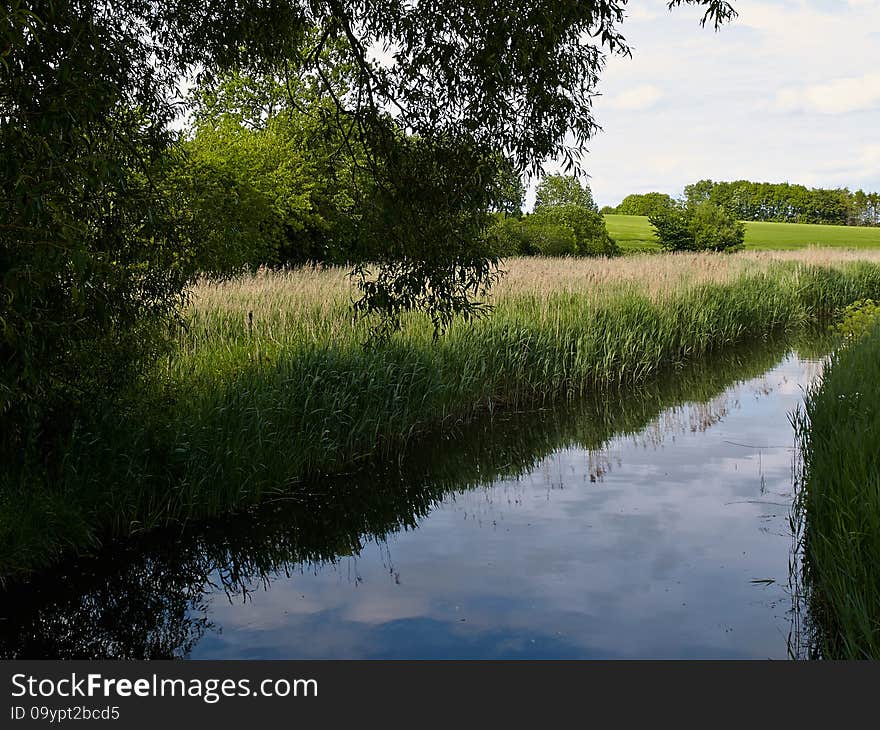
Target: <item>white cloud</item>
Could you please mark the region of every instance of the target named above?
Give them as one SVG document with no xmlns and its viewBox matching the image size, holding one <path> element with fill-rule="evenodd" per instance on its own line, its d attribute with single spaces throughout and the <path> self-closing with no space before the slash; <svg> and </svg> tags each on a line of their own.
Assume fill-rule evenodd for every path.
<svg viewBox="0 0 880 730">
<path fill-rule="evenodd" d="M 663 92 L 656 86 L 652 85 L 641 85 L 626 90 L 607 98 L 602 102 L 602 106 L 608 108 L 622 110 L 642 110 L 647 109 L 655 105 L 658 100 L 663 96 Z"/>
<path fill-rule="evenodd" d="M 602 78 L 594 113 L 603 129 L 591 142 L 583 162 L 598 204 L 616 204 L 628 193 L 656 190 L 678 196 L 685 185 L 701 178 L 788 181 L 810 185 L 880 190 L 880 154 L 876 130 L 880 128 L 880 63 L 879 0 L 735 0 L 739 18 L 717 33 L 699 27 L 700 9 L 687 7 L 667 13 L 665 0 L 639 0 L 640 13 L 655 16 L 650 22 L 625 22 L 622 29 L 633 50 L 632 58 L 611 57 Z"/>
<path fill-rule="evenodd" d="M 777 92 L 776 105 L 781 111 L 813 111 L 825 114 L 843 114 L 880 107 L 880 72 L 870 72 L 860 76 L 838 78 L 822 83 L 796 87 L 783 88 Z"/>
<path fill-rule="evenodd" d="M 627 20 L 635 22 L 646 22 L 651 21 L 657 18 L 659 14 L 658 10 L 649 9 L 643 6 L 637 6 L 635 7 L 628 7 L 626 10 L 626 16 Z M 854 0 L 857 2 L 860 0 Z"/>
</svg>

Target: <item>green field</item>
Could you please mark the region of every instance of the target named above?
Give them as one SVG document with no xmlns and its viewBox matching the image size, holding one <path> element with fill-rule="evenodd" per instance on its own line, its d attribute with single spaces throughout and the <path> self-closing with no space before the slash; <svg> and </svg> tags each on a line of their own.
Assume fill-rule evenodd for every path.
<svg viewBox="0 0 880 730">
<path fill-rule="evenodd" d="M 784 249 L 796 249 L 814 245 L 855 248 L 865 248 L 880 247 L 880 227 L 864 227 L 756 222 L 746 222 L 746 248 L 755 250 Z M 625 253 L 659 251 L 648 217 L 623 215 L 605 215 L 609 233 L 618 243 Z"/>
</svg>

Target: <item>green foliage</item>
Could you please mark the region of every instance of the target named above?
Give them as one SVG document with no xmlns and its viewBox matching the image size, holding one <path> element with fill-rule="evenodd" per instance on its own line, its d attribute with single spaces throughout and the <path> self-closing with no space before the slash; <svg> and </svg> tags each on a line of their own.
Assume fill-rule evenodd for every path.
<svg viewBox="0 0 880 730">
<path fill-rule="evenodd" d="M 493 208 L 495 212 L 516 216 L 521 215 L 525 200 L 526 187 L 521 176 L 510 160 L 501 155 L 495 157 L 496 170 L 492 184 L 496 192 Z"/>
<path fill-rule="evenodd" d="M 184 144 L 185 157 L 181 178 L 173 182 L 187 191 L 187 208 L 193 213 L 190 222 L 206 245 L 200 248 L 204 270 L 226 273 L 242 266 L 313 261 L 344 261 L 357 258 L 355 228 L 359 213 L 356 200 L 372 182 L 354 166 L 366 156 L 362 145 L 351 149 L 349 155 L 334 154 L 344 142 L 335 124 L 327 122 L 332 112 L 330 101 L 309 85 L 285 82 L 276 75 L 250 76 L 233 73 L 198 91 L 192 137 Z M 225 189 L 227 201 L 217 201 L 213 192 Z"/>
<path fill-rule="evenodd" d="M 536 248 L 538 253 L 545 256 L 558 256 L 575 255 L 578 251 L 577 237 L 574 231 L 568 225 L 549 223 L 536 223 L 530 224 L 529 229 L 531 240 L 531 244 Z"/>
<path fill-rule="evenodd" d="M 731 182 L 716 182 L 706 179 L 685 187 L 685 197 L 688 205 L 693 206 L 703 202 L 712 202 L 724 208 L 738 220 L 751 221 L 841 225 L 880 225 L 880 195 L 859 190 L 855 194 L 844 188 L 834 189 L 809 188 L 788 183 L 761 183 L 742 180 Z"/>
<path fill-rule="evenodd" d="M 541 180 L 536 189 L 535 212 L 547 207 L 574 206 L 585 208 L 594 211 L 598 210 L 593 198 L 589 186 L 582 185 L 577 177 L 570 175 L 555 174 L 546 176 Z"/>
<path fill-rule="evenodd" d="M 632 194 L 627 196 L 617 207 L 609 212 L 625 215 L 649 216 L 662 213 L 675 207 L 675 201 L 667 194 L 656 192 L 642 194 Z"/>
<path fill-rule="evenodd" d="M 209 268 L 254 261 L 248 250 L 269 244 L 277 221 L 292 221 L 293 258 L 301 256 L 326 218 L 314 201 L 274 199 L 254 176 L 201 150 L 193 170 L 168 170 L 163 159 L 177 142 L 168 125 L 178 116 L 179 79 L 198 68 L 209 80 L 235 68 L 261 75 L 285 67 L 288 78 L 312 81 L 329 98 L 340 151 L 360 170 L 360 160 L 344 144 L 353 139 L 366 150 L 364 172 L 377 182 L 369 197 L 380 209 L 367 224 L 389 224 L 377 266 L 357 270 L 362 288 L 361 310 L 396 318 L 413 308 L 427 308 L 437 326 L 483 311 L 479 300 L 496 276 L 495 260 L 476 246 L 487 212 L 504 204 L 490 179 L 498 169 L 487 162 L 501 152 L 518 171 L 537 171 L 545 158 L 561 155 L 569 166 L 577 164 L 577 152 L 597 129 L 590 107 L 606 52 L 629 53 L 619 29 L 625 2 L 436 3 L 430 13 L 421 4 L 388 0 L 366 3 L 241 0 L 235 3 L 156 3 L 143 0 L 35 0 L 8 5 L 0 14 L 0 341 L 2 443 L 13 449 L 24 442 L 40 441 L 39 453 L 48 461 L 80 413 L 97 411 L 95 398 L 109 397 L 163 348 L 163 337 L 197 268 L 201 247 L 218 244 L 209 227 L 210 205 L 227 191 L 254 208 L 225 250 L 202 259 Z M 368 51 L 377 46 L 393 47 L 394 64 L 370 63 Z M 725 19 L 726 2 L 699 0 L 716 22 Z M 264 143 L 241 158 L 262 166 L 269 154 Z M 186 211 L 186 202 L 204 187 L 208 191 L 201 209 Z M 346 92 L 335 96 L 340 61 L 346 66 Z M 301 180 L 307 169 L 283 169 L 291 180 Z M 216 213 L 227 217 L 235 202 L 223 204 Z M 372 226 L 371 245 L 380 239 Z"/>
<path fill-rule="evenodd" d="M 737 220 L 721 207 L 709 202 L 704 202 L 689 210 L 689 230 L 694 240 L 695 250 L 722 251 L 732 251 L 742 248 L 745 236 L 745 229 L 742 223 Z"/>
<path fill-rule="evenodd" d="M 231 275 L 246 269 L 252 270 L 261 264 L 278 261 L 278 245 L 281 235 L 281 225 L 271 200 L 221 157 L 190 152 L 185 156 L 177 156 L 178 163 L 169 170 L 164 182 L 170 195 L 177 201 L 172 214 L 177 224 L 190 233 L 193 267 L 208 275 Z"/>
<path fill-rule="evenodd" d="M 852 303 L 844 309 L 841 321 L 835 325 L 835 331 L 850 340 L 858 340 L 865 336 L 880 324 L 880 302 L 870 299 L 865 299 Z"/>
<path fill-rule="evenodd" d="M 671 251 L 732 251 L 742 248 L 745 236 L 745 229 L 742 223 L 736 220 L 720 207 L 710 202 L 706 201 L 693 206 L 668 208 L 649 217 L 651 225 L 655 228 L 657 240 L 662 248 Z"/>
<path fill-rule="evenodd" d="M 575 250 L 571 252 L 581 255 L 612 255 L 618 253 L 616 246 L 608 234 L 604 220 L 593 199 L 589 186 L 582 185 L 577 177 L 569 175 L 550 175 L 543 178 L 537 187 L 534 213 L 530 218 L 531 225 L 561 227 L 567 228 L 574 234 Z M 560 245 L 555 247 L 562 251 L 568 247 Z M 535 246 L 541 251 L 541 245 Z"/>
<path fill-rule="evenodd" d="M 487 246 L 500 257 L 537 254 L 551 256 L 563 255 L 606 256 L 616 255 L 620 252 L 615 243 L 608 234 L 603 216 L 591 209 L 571 204 L 554 206 L 545 206 L 530 215 L 516 217 L 508 216 L 496 216 L 486 234 Z"/>
<path fill-rule="evenodd" d="M 161 62 L 168 54 L 156 48 L 141 30 L 129 25 L 130 17 L 89 3 L 37 2 L 2 19 L 0 42 L 3 54 L 0 66 L 0 459 L 20 458 L 24 448 L 34 449 L 48 462 L 61 450 L 76 414 L 108 405 L 115 391 L 163 346 L 164 324 L 182 301 L 181 291 L 188 274 L 187 253 L 178 232 L 168 225 L 169 202 L 150 176 L 162 173 L 162 154 L 171 138 L 164 125 L 174 113 L 162 94 L 174 83 Z"/>
<path fill-rule="evenodd" d="M 525 255 L 533 255 L 538 253 L 534 240 L 532 229 L 528 221 L 528 216 L 514 216 L 502 214 L 494 214 L 491 223 L 487 228 L 485 234 L 486 247 L 498 258 L 504 258 Z"/>
<path fill-rule="evenodd" d="M 744 245 L 749 250 L 793 250 L 816 246 L 839 248 L 866 249 L 880 248 L 880 227 L 864 227 L 756 222 L 744 222 L 746 232 Z M 635 216 L 624 216 L 612 214 L 605 216 L 609 234 L 617 241 L 624 253 L 637 252 L 649 252 L 659 250 L 654 229 L 647 217 Z"/>
<path fill-rule="evenodd" d="M 593 208 L 568 202 L 568 204 L 536 206 L 534 215 L 530 216 L 530 221 L 534 224 L 560 226 L 566 227 L 573 232 L 576 243 L 576 253 L 580 255 L 616 255 L 619 251 L 615 243 L 608 234 L 604 218 Z"/>
<path fill-rule="evenodd" d="M 880 460 L 880 378 L 877 371 L 880 360 L 880 329 L 872 316 L 873 325 L 835 354 L 819 384 L 809 392 L 804 410 L 795 419 L 804 464 L 802 486 L 796 499 L 796 515 L 803 527 L 804 581 L 811 611 L 816 652 L 828 659 L 880 659 Z M 859 330 L 867 321 L 858 316 L 852 320 Z"/>
<path fill-rule="evenodd" d="M 656 239 L 663 249 L 669 251 L 691 251 L 696 250 L 696 243 L 689 226 L 690 222 L 688 213 L 685 209 L 677 207 L 668 210 L 659 212 L 649 217 L 650 224 L 655 229 Z"/>
<path fill-rule="evenodd" d="M 224 231 L 232 231 L 233 237 L 254 242 L 246 264 L 300 263 L 311 261 L 338 263 L 392 260 L 396 256 L 419 257 L 423 251 L 435 258 L 441 240 L 430 236 L 448 237 L 450 228 L 458 227 L 459 253 L 462 259 L 480 252 L 462 237 L 472 234 L 477 242 L 488 211 L 520 212 L 524 191 L 522 180 L 508 159 L 499 154 L 459 154 L 461 142 L 452 140 L 443 143 L 405 135 L 390 127 L 380 130 L 369 143 L 357 137 L 355 119 L 343 120 L 324 90 L 286 78 L 282 73 L 257 77 L 232 74 L 199 91 L 192 138 L 186 145 L 188 167 L 220 172 L 222 182 L 231 181 L 238 198 L 260 199 L 239 217 L 234 203 L 218 210 L 210 196 L 202 200 L 194 187 L 189 208 L 197 213 L 204 208 L 205 240 L 214 241 L 213 250 L 230 251 L 223 241 Z M 332 97 L 343 96 L 348 84 L 341 61 L 336 67 L 339 77 Z M 409 302 L 399 301 L 399 312 L 427 303 L 413 290 Z M 441 167 L 458 164 L 461 174 L 457 179 Z M 377 298 L 363 302 L 365 308 L 379 311 Z M 417 209 L 422 224 L 413 224 Z M 398 254 L 390 254 L 394 243 L 400 248 Z"/>
</svg>

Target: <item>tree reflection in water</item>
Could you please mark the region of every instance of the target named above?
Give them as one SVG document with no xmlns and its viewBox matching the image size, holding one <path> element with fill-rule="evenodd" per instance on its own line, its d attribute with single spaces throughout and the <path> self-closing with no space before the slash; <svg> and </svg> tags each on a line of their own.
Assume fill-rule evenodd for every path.
<svg viewBox="0 0 880 730">
<path fill-rule="evenodd" d="M 547 455 L 561 448 L 575 446 L 589 450 L 602 465 L 602 448 L 615 436 L 641 433 L 649 443 L 660 437 L 657 433 L 711 426 L 729 405 L 719 394 L 737 381 L 753 378 L 773 367 L 786 354 L 788 344 L 755 348 L 692 365 L 640 387 L 543 410 L 518 413 L 503 412 L 440 437 L 423 439 L 396 461 L 370 465 L 356 474 L 304 485 L 294 493 L 227 519 L 162 530 L 107 546 L 93 556 L 77 558 L 7 588 L 0 598 L 0 658 L 97 658 L 153 659 L 186 657 L 206 633 L 215 629 L 208 617 L 208 596 L 218 591 L 245 601 L 251 591 L 268 589 L 275 578 L 358 554 L 368 540 L 381 540 L 395 531 L 413 529 L 443 497 L 528 472 Z M 693 410 L 671 408 L 686 402 L 704 404 Z"/>
</svg>

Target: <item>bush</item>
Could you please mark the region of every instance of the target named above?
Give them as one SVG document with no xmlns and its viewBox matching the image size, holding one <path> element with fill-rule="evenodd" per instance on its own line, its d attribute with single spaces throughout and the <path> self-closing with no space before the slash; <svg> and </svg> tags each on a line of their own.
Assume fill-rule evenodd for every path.
<svg viewBox="0 0 880 730">
<path fill-rule="evenodd" d="M 689 220 L 685 210 L 677 207 L 665 211 L 656 213 L 648 218 L 654 228 L 658 242 L 663 249 L 669 251 L 689 251 L 696 250 L 696 243 L 689 229 Z"/>
<path fill-rule="evenodd" d="M 743 224 L 735 219 L 721 207 L 711 202 L 704 202 L 697 205 L 683 208 L 677 206 L 651 215 L 649 219 L 656 232 L 657 240 L 662 248 L 669 251 L 732 251 L 743 247 L 745 232 Z"/>
<path fill-rule="evenodd" d="M 857 340 L 862 338 L 874 329 L 880 321 L 880 303 L 870 299 L 864 299 L 856 302 L 845 308 L 841 322 L 835 326 L 835 330 L 848 339 Z"/>
<path fill-rule="evenodd" d="M 498 213 L 493 216 L 493 221 L 486 231 L 485 235 L 486 249 L 494 255 L 500 258 L 538 253 L 532 242 L 532 237 L 525 218 L 518 216 L 516 217 Z"/>
<path fill-rule="evenodd" d="M 690 212 L 689 228 L 694 238 L 696 250 L 723 251 L 737 250 L 743 246 L 745 234 L 745 226 L 720 206 L 710 202 L 704 202 L 693 208 Z"/>
<path fill-rule="evenodd" d="M 557 205 L 536 207 L 535 212 L 530 218 L 535 224 L 562 226 L 569 228 L 574 234 L 576 242 L 576 254 L 581 255 L 604 255 L 609 256 L 619 254 L 619 249 L 608 233 L 603 216 L 594 209 L 578 204 Z"/>
<path fill-rule="evenodd" d="M 550 223 L 538 223 L 531 226 L 532 243 L 541 255 L 550 256 L 556 256 L 575 255 L 578 251 L 577 239 L 574 231 L 568 226 Z"/>
</svg>

